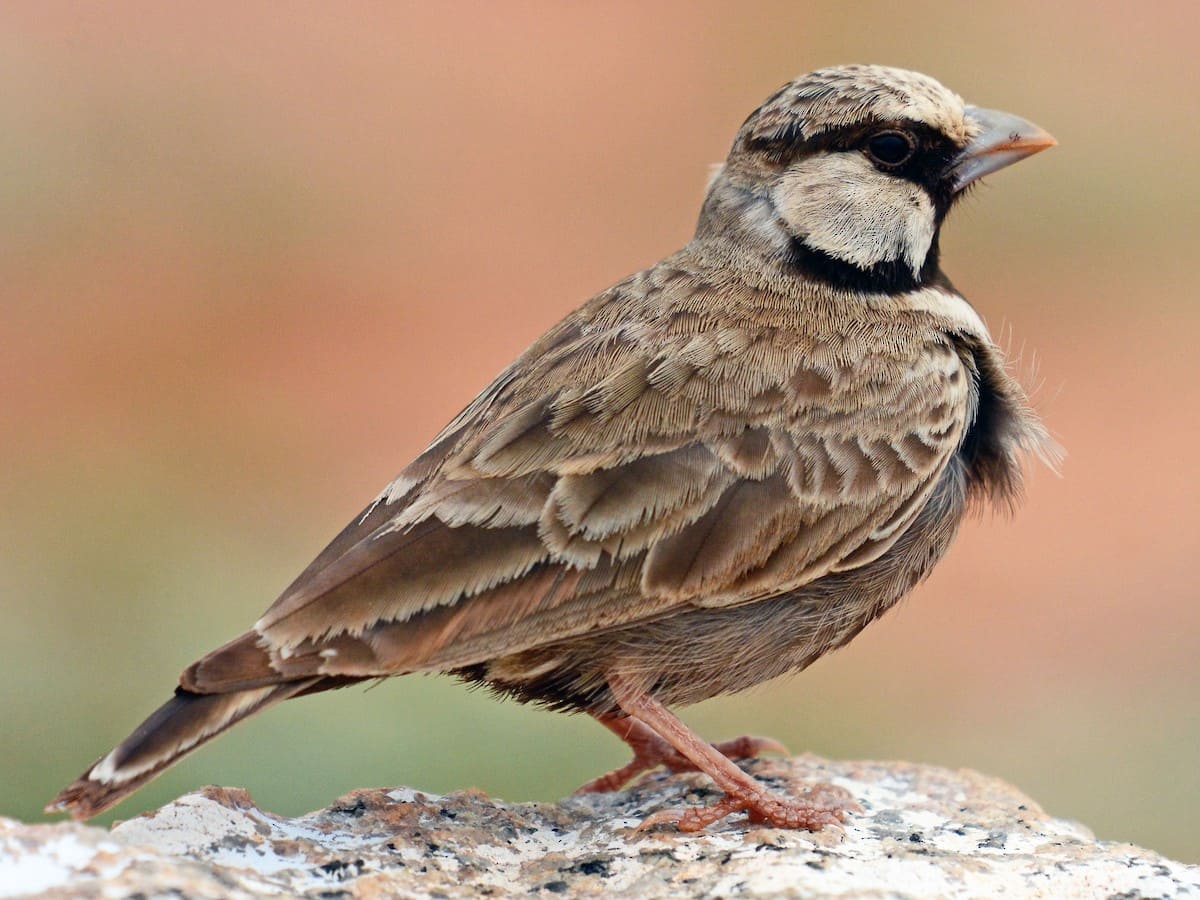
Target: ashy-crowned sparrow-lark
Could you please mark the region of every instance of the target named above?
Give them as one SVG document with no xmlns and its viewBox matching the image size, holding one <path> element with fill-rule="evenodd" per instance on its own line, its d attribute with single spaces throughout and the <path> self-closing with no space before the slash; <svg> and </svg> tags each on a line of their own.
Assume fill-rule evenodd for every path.
<svg viewBox="0 0 1200 900">
<path fill-rule="evenodd" d="M 770 793 L 729 759 L 778 745 L 755 737 L 710 746 L 668 711 L 805 667 L 849 640 L 908 592 L 946 551 L 966 510 L 983 501 L 1010 505 L 1020 491 L 1022 451 L 1049 452 L 1047 435 L 978 314 L 945 277 L 939 265 L 938 230 L 957 198 L 977 179 L 1056 143 L 1046 132 L 1015 116 L 972 106 L 926 75 L 870 65 L 822 69 L 784 85 L 745 121 L 707 191 L 694 238 L 682 250 L 595 296 L 540 338 L 472 402 L 313 562 L 246 633 L 186 668 L 173 697 L 51 803 L 83 819 L 106 809 L 218 733 L 279 701 L 384 676 L 445 671 L 522 701 L 591 714 L 634 747 L 634 762 L 584 787 L 610 791 L 646 768 L 699 769 L 725 793 L 717 804 L 651 816 L 693 831 L 737 810 L 777 826 L 817 829 L 844 816 L 845 802 L 825 790 L 790 799 Z"/>
</svg>

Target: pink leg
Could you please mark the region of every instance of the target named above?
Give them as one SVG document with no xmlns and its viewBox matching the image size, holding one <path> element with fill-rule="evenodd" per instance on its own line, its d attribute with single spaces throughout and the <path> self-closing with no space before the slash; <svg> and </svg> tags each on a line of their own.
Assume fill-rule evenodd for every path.
<svg viewBox="0 0 1200 900">
<path fill-rule="evenodd" d="M 779 827 L 816 831 L 827 825 L 843 822 L 849 801 L 844 792 L 829 785 L 817 785 L 801 799 L 787 799 L 772 794 L 715 748 L 700 738 L 664 706 L 636 683 L 612 672 L 608 677 L 609 686 L 622 710 L 660 737 L 697 769 L 708 775 L 726 795 L 714 805 L 685 810 L 669 810 L 654 814 L 642 822 L 642 828 L 665 823 L 676 823 L 681 831 L 697 831 L 735 811 L 746 811 L 751 820 Z"/>
<path fill-rule="evenodd" d="M 630 716 L 611 716 L 596 716 L 597 720 L 630 746 L 634 754 L 633 759 L 627 764 L 587 783 L 576 790 L 577 794 L 616 791 L 638 774 L 662 766 L 673 772 L 698 771 L 696 764 L 681 754 L 639 720 Z M 750 758 L 765 752 L 788 753 L 786 747 L 771 738 L 743 736 L 731 740 L 711 745 L 718 753 L 733 759 Z"/>
</svg>

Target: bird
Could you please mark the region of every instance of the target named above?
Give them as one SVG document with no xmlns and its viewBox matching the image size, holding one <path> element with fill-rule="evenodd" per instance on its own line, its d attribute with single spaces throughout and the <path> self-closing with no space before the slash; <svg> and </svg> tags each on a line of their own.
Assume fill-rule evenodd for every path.
<svg viewBox="0 0 1200 900">
<path fill-rule="evenodd" d="M 784 84 L 743 121 L 725 161 L 710 176 L 693 238 L 677 252 L 593 296 L 538 339 L 473 400 L 313 561 L 246 632 L 185 668 L 170 699 L 46 807 L 84 820 L 114 805 L 184 756 L 237 723 L 282 701 L 387 676 L 439 672 L 546 709 L 588 713 L 632 748 L 632 762 L 581 787 L 584 792 L 612 791 L 655 767 L 705 773 L 722 794 L 714 803 L 658 812 L 642 822 L 695 832 L 736 813 L 775 827 L 816 830 L 845 821 L 854 803 L 823 784 L 787 796 L 769 789 L 734 761 L 782 747 L 767 737 L 708 744 L 671 710 L 805 668 L 846 643 L 905 596 L 946 553 L 962 520 L 974 509 L 1015 506 L 1031 457 L 1055 464 L 1057 447 L 982 319 L 941 268 L 938 236 L 949 211 L 979 179 L 1057 143 L 1045 130 L 1018 116 L 969 104 L 927 74 L 857 63 L 819 69 Z"/>
</svg>

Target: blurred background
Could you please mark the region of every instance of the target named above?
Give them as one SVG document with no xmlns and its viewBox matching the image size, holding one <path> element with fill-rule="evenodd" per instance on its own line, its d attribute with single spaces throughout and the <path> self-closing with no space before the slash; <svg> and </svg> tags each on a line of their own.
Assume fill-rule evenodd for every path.
<svg viewBox="0 0 1200 900">
<path fill-rule="evenodd" d="M 802 675 L 685 711 L 686 719 L 710 738 L 769 732 L 795 749 L 848 758 L 900 758 L 981 770 L 1011 780 L 1056 814 L 1080 819 L 1104 838 L 1137 842 L 1186 861 L 1200 861 L 1200 512 L 1197 239 L 1200 234 L 1200 28 L 1194 3 L 972 4 L 788 3 L 455 4 L 5 4 L 0 11 L 0 673 L 0 813 L 37 821 L 45 801 L 166 697 L 185 663 L 246 628 L 305 564 L 511 358 L 579 301 L 683 245 L 693 226 L 709 164 L 720 160 L 743 117 L 784 80 L 821 65 L 865 60 L 927 71 L 972 101 L 1022 114 L 1055 133 L 1062 146 L 995 177 L 953 216 L 943 240 L 947 269 L 1014 352 L 1050 427 L 1069 452 L 1061 478 L 1036 470 L 1018 516 L 971 522 L 928 584 L 849 647 Z M 444 679 L 415 677 L 289 703 L 229 733 L 117 809 L 123 819 L 208 782 L 247 787 L 263 807 L 291 815 L 324 805 L 351 788 L 403 784 L 438 793 L 473 785 L 510 800 L 556 798 L 627 757 L 622 745 L 590 721 L 503 704 Z"/>
</svg>

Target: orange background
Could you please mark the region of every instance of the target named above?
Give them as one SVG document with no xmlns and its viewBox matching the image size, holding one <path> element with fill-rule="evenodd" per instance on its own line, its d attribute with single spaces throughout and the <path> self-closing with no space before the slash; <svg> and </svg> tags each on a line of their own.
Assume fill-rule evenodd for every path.
<svg viewBox="0 0 1200 900">
<path fill-rule="evenodd" d="M 1056 134 L 1062 146 L 992 178 L 952 219 L 943 239 L 947 270 L 1018 356 L 1050 427 L 1069 452 L 1061 478 L 1037 471 L 1020 514 L 968 525 L 949 558 L 900 610 L 806 674 L 689 710 L 685 717 L 710 738 L 768 731 L 796 749 L 847 757 L 902 758 L 980 769 L 1013 780 L 1053 812 L 1186 860 L 1200 861 L 1200 607 L 1194 564 L 1200 547 L 1198 297 L 1200 28 L 1194 3 L 1066 3 L 817 3 L 419 4 L 7 4 L 0 13 L 0 576 L 6 627 L 0 632 L 1 812 L 33 820 L 48 797 L 165 698 L 185 663 L 248 626 L 300 568 L 461 407 L 532 339 L 585 297 L 679 247 L 690 235 L 709 164 L 721 159 L 741 119 L 782 81 L 818 65 L 865 60 L 926 70 L 974 102 L 1023 114 Z M 438 792 L 475 785 L 508 799 L 554 798 L 624 758 L 623 748 L 593 723 L 495 702 L 442 679 L 413 679 L 286 704 L 203 750 L 117 810 L 124 818 L 209 781 L 246 786 L 266 808 L 297 814 L 354 787 L 403 784 Z"/>
</svg>

